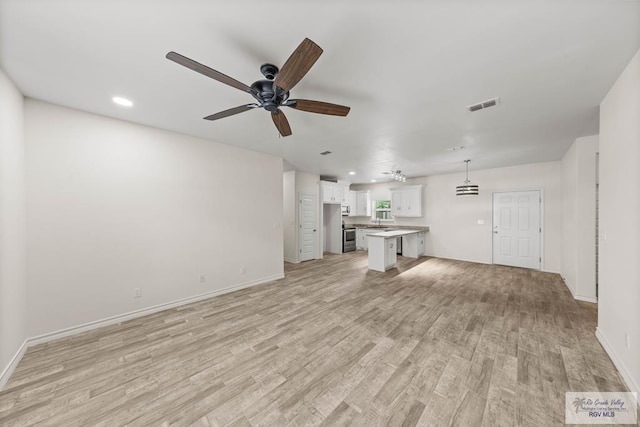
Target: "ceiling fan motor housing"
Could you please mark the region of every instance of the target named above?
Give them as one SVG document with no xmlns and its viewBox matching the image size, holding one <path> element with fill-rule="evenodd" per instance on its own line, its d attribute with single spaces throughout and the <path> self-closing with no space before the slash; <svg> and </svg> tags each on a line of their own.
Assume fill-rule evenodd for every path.
<svg viewBox="0 0 640 427">
<path fill-rule="evenodd" d="M 275 87 L 272 81 L 268 80 L 260 80 L 255 82 L 251 86 L 251 88 L 257 91 L 262 107 L 269 111 L 276 111 L 289 97 L 289 92 L 283 92 Z"/>
</svg>

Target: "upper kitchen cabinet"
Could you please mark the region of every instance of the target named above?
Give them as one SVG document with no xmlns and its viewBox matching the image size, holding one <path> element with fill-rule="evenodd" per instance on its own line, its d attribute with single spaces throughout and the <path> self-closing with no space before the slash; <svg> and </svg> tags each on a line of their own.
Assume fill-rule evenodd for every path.
<svg viewBox="0 0 640 427">
<path fill-rule="evenodd" d="M 342 206 L 352 206 L 352 204 L 350 198 L 350 189 L 349 191 L 350 185 L 351 184 L 338 181 L 338 185 L 341 186 L 342 190 L 341 196 L 341 202 Z"/>
<path fill-rule="evenodd" d="M 370 190 L 365 190 L 363 191 L 357 191 L 355 199 L 356 200 L 355 209 L 355 216 L 371 216 L 371 209 Z M 352 205 L 352 210 L 354 209 Z"/>
<path fill-rule="evenodd" d="M 394 217 L 422 217 L 422 185 L 412 185 L 402 187 L 390 188 L 391 194 L 391 212 Z"/>
<path fill-rule="evenodd" d="M 355 216 L 356 202 L 356 196 L 357 192 L 352 190 L 348 190 L 346 197 L 347 196 L 348 203 L 347 203 L 350 208 L 349 212 L 349 216 Z"/>
<path fill-rule="evenodd" d="M 320 181 L 321 197 L 323 203 L 334 204 L 342 204 L 343 200 L 343 186 L 332 182 L 324 181 Z"/>
</svg>

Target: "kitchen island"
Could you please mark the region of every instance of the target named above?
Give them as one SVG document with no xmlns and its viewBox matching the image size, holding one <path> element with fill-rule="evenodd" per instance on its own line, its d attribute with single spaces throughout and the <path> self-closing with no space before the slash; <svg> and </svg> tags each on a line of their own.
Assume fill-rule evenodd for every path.
<svg viewBox="0 0 640 427">
<path fill-rule="evenodd" d="M 368 237 L 368 259 L 369 269 L 383 272 L 393 267 L 397 261 L 397 254 L 396 245 L 398 236 L 403 238 L 403 255 L 408 252 L 416 258 L 421 254 L 417 246 L 420 243 L 418 235 L 422 235 L 422 252 L 424 252 L 424 230 L 409 230 L 404 229 L 371 234 Z M 415 251 L 412 247 L 416 245 Z M 407 248 L 405 251 L 405 244 Z"/>
</svg>

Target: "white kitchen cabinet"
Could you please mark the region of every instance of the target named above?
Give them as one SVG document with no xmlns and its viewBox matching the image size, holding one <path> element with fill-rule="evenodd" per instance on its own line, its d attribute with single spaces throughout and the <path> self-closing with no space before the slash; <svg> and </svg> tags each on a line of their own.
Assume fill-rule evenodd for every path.
<svg viewBox="0 0 640 427">
<path fill-rule="evenodd" d="M 411 185 L 413 186 L 408 186 L 393 188 L 390 189 L 391 193 L 391 212 L 394 217 L 422 217 L 422 185 Z"/>
<path fill-rule="evenodd" d="M 396 237 L 385 237 L 377 235 L 379 236 L 370 236 L 368 259 L 369 269 L 383 272 L 393 267 L 397 263 L 396 244 Z"/>
<path fill-rule="evenodd" d="M 391 190 L 391 212 L 393 216 L 403 216 L 404 197 L 404 192 L 400 190 Z"/>
<path fill-rule="evenodd" d="M 369 248 L 369 236 L 372 234 L 377 234 L 381 232 L 381 230 L 379 229 L 367 229 L 365 233 L 365 250 L 368 250 Z"/>
<path fill-rule="evenodd" d="M 343 197 L 343 186 L 335 183 L 324 181 L 320 181 L 321 197 L 323 203 L 334 204 L 341 204 Z"/>
<path fill-rule="evenodd" d="M 341 185 L 341 204 L 344 206 L 353 206 L 351 202 L 350 195 L 349 184 L 339 184 L 337 185 Z"/>
<path fill-rule="evenodd" d="M 359 250 L 366 250 L 367 248 L 367 236 L 366 229 L 357 229 L 356 232 L 356 249 Z"/>
<path fill-rule="evenodd" d="M 343 187 L 339 185 L 335 185 L 333 194 L 334 196 L 333 203 L 337 203 L 340 204 L 342 203 L 343 195 Z"/>
<path fill-rule="evenodd" d="M 426 235 L 425 231 L 420 233 L 419 232 L 417 236 L 418 240 L 418 257 L 422 256 L 425 254 L 426 250 Z"/>
<path fill-rule="evenodd" d="M 368 190 L 364 191 L 357 191 L 356 193 L 355 216 L 371 216 L 371 212 L 370 191 Z"/>
<path fill-rule="evenodd" d="M 421 231 L 413 234 L 409 234 L 402 237 L 402 256 L 407 257 L 414 258 L 418 258 L 424 254 L 425 250 L 425 232 Z"/>
<path fill-rule="evenodd" d="M 389 239 L 385 239 L 385 244 L 387 247 L 385 253 L 385 270 L 392 268 L 396 264 L 397 260 L 397 247 L 396 249 L 397 242 L 397 238 L 391 238 Z"/>
<path fill-rule="evenodd" d="M 368 242 L 369 248 L 368 253 L 369 269 L 379 271 L 385 271 L 393 267 L 397 261 L 397 244 L 398 238 L 402 238 L 403 252 L 403 256 L 407 256 L 406 251 L 412 249 L 408 247 L 406 249 L 403 245 L 409 245 L 417 252 L 418 235 L 422 234 L 422 241 L 424 242 L 424 230 L 413 230 L 405 229 L 403 230 L 393 230 L 377 233 L 368 237 Z"/>
<path fill-rule="evenodd" d="M 361 250 L 369 250 L 369 235 L 381 233 L 382 231 L 381 229 L 371 228 L 358 228 L 356 231 L 356 249 Z"/>
<path fill-rule="evenodd" d="M 347 198 L 348 204 L 350 207 L 349 216 L 357 216 L 355 215 L 356 205 L 356 196 L 357 192 L 351 190 L 347 192 Z"/>
</svg>

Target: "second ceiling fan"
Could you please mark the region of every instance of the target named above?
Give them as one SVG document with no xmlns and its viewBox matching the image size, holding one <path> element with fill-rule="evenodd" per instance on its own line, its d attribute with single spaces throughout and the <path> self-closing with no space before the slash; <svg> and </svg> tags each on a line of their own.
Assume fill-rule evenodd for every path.
<svg viewBox="0 0 640 427">
<path fill-rule="evenodd" d="M 248 86 L 220 72 L 172 51 L 167 54 L 166 58 L 220 82 L 248 93 L 256 99 L 257 103 L 246 104 L 213 114 L 203 119 L 210 120 L 216 120 L 257 108 L 263 108 L 271 113 L 272 119 L 281 136 L 288 136 L 292 134 L 290 126 L 286 117 L 280 107 L 288 107 L 303 111 L 328 115 L 345 116 L 349 113 L 350 107 L 318 101 L 301 99 L 289 99 L 289 92 L 306 74 L 317 60 L 323 51 L 319 46 L 306 37 L 290 56 L 281 69 L 272 64 L 263 64 L 259 69 L 267 80 L 259 80 Z"/>
</svg>

